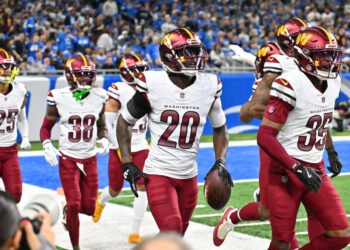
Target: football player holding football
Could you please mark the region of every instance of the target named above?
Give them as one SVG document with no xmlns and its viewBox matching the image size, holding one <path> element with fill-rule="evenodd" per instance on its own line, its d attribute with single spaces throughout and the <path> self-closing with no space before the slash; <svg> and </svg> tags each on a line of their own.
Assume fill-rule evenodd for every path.
<svg viewBox="0 0 350 250">
<path fill-rule="evenodd" d="M 123 170 L 116 135 L 116 124 L 118 117 L 123 110 L 127 108 L 127 103 L 135 93 L 136 89 L 136 80 L 140 73 L 148 69 L 148 64 L 140 57 L 136 55 L 129 55 L 122 58 L 119 68 L 122 82 L 112 83 L 108 89 L 109 99 L 105 107 L 105 111 L 106 123 L 108 131 L 108 138 L 111 142 L 113 146 L 110 147 L 108 168 L 109 184 L 102 192 L 97 199 L 95 211 L 93 218 L 93 222 L 98 222 L 101 216 L 103 210 L 108 200 L 119 195 L 124 183 Z M 146 138 L 147 125 L 148 119 L 146 115 L 134 124 L 131 129 L 132 133 L 131 148 L 133 162 L 142 172 L 144 163 L 148 155 L 149 147 Z M 143 177 L 136 182 L 136 189 L 138 192 L 138 197 L 135 197 L 133 205 L 134 211 L 134 218 L 128 241 L 130 243 L 140 243 L 142 239 L 139 234 L 140 226 L 147 207 L 147 199 Z"/>
<path fill-rule="evenodd" d="M 292 18 L 281 25 L 276 32 L 276 42 L 264 44 L 259 50 L 254 64 L 256 67 L 255 82 L 253 86 L 253 96 L 242 107 L 240 113 L 240 120 L 244 123 L 248 123 L 254 118 L 261 119 L 269 98 L 270 87 L 274 79 L 284 72 L 297 68 L 297 64 L 294 62 L 293 53 L 293 43 L 299 32 L 310 26 L 306 22 L 298 18 Z M 225 221 L 225 217 L 230 213 L 232 221 L 235 225 L 241 221 L 246 221 L 265 220 L 269 218 L 268 201 L 268 167 L 270 163 L 270 158 L 264 151 L 260 149 L 260 161 L 259 184 L 259 202 L 254 202 L 250 203 L 238 210 L 229 207 L 214 232 L 214 241 L 215 245 L 221 245 L 229 230 L 220 230 L 219 226 Z M 329 170 L 333 173 L 333 177 L 339 174 L 342 166 L 337 153 L 334 148 L 332 138 L 328 130 L 326 143 L 326 147 L 330 164 Z M 310 239 L 325 232 L 322 226 L 308 211 L 308 231 Z M 252 55 L 245 52 L 236 45 L 231 45 L 238 58 L 250 64 L 252 60 Z M 294 236 L 291 245 L 292 248 L 297 248 L 298 244 Z M 234 226 L 228 223 L 227 226 Z"/>
<path fill-rule="evenodd" d="M 22 180 L 18 157 L 17 134 L 17 127 L 20 132 L 22 139 L 21 148 L 26 150 L 30 149 L 31 145 L 28 138 L 28 124 L 26 116 L 26 110 L 25 106 L 27 101 L 27 90 L 23 84 L 14 80 L 15 76 L 19 74 L 19 70 L 13 56 L 9 54 L 6 50 L 0 48 L 0 129 L 0 175 L 3 181 L 6 191 L 9 192 L 17 203 L 20 201 L 22 193 Z"/>
<path fill-rule="evenodd" d="M 69 86 L 67 87 L 50 91 L 47 98 L 48 106 L 47 112 L 40 131 L 40 137 L 42 141 L 46 160 L 50 165 L 54 166 L 58 164 L 56 155 L 59 154 L 59 173 L 66 200 L 63 210 L 64 215 L 63 222 L 69 232 L 72 245 L 74 249 L 79 249 L 79 222 L 78 213 L 83 213 L 87 215 L 93 215 L 95 207 L 98 190 L 97 159 L 96 154 L 96 143 L 100 144 L 102 148 L 101 154 L 107 153 L 109 142 L 107 138 L 107 130 L 104 115 L 104 106 L 108 97 L 106 91 L 100 88 L 94 87 L 96 78 L 96 72 L 94 63 L 88 58 L 82 54 L 76 55 L 69 59 L 65 65 L 65 74 Z M 52 127 L 54 126 L 58 117 L 60 130 L 59 145 L 59 151 L 54 147 L 50 140 Z"/>
<path fill-rule="evenodd" d="M 271 158 L 268 175 L 269 183 L 268 191 L 272 239 L 269 249 L 290 249 L 290 242 L 293 236 L 297 213 L 301 202 L 322 225 L 326 232 L 315 237 L 306 245 L 298 249 L 341 249 L 347 246 L 350 241 L 350 235 L 347 217 L 340 198 L 329 177 L 324 173 L 325 167 L 322 158 L 325 145 L 327 131 L 331 125 L 335 102 L 339 94 L 341 81 L 338 75 L 341 65 L 341 50 L 334 36 L 325 29 L 318 27 L 302 30 L 295 39 L 293 52 L 300 68 L 284 72 L 275 79 L 271 87 L 269 100 L 257 137 L 258 144 Z"/>
<path fill-rule="evenodd" d="M 145 185 L 150 209 L 160 231 L 174 231 L 184 236 L 197 201 L 197 165 L 195 159 L 198 151 L 199 141 L 207 115 L 213 128 L 213 141 L 216 161 L 209 172 L 218 169 L 225 182 L 232 184 L 231 176 L 225 166 L 225 161 L 228 145 L 228 136 L 225 115 L 222 109 L 220 97 L 222 90 L 222 85 L 220 80 L 216 75 L 198 72 L 204 68 L 207 55 L 206 48 L 197 35 L 185 28 L 179 28 L 171 31 L 164 36 L 159 47 L 160 56 L 164 71 L 147 71 L 140 74 L 137 83 L 137 91 L 119 117 L 117 125 L 117 136 L 123 167 L 124 177 L 129 183 L 136 196 L 135 182 L 141 177 L 146 179 Z M 135 166 L 131 153 L 131 139 L 128 129 L 139 119 L 146 114 L 148 115 L 151 138 L 151 148 L 144 167 L 144 173 Z"/>
</svg>

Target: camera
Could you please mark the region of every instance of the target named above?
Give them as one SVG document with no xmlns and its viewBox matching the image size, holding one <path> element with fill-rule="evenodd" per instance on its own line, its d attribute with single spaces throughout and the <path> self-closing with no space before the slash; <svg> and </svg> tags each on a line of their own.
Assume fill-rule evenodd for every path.
<svg viewBox="0 0 350 250">
<path fill-rule="evenodd" d="M 59 217 L 60 213 L 60 204 L 57 199 L 53 196 L 46 194 L 38 194 L 31 199 L 20 211 L 21 217 L 21 221 L 26 219 L 30 221 L 33 227 L 35 234 L 39 234 L 42 222 L 40 218 L 35 218 L 37 213 L 42 212 L 49 213 L 51 216 L 51 225 L 53 226 L 57 221 Z M 20 247 L 20 250 L 29 250 L 29 248 L 24 230 L 22 230 L 22 235 Z"/>
</svg>

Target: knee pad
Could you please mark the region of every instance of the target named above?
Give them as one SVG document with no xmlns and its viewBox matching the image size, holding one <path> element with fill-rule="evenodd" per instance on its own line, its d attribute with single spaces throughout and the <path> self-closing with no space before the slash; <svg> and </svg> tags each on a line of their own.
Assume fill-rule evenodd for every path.
<svg viewBox="0 0 350 250">
<path fill-rule="evenodd" d="M 346 237 L 329 237 L 328 240 L 329 246 L 330 244 L 333 248 L 332 249 L 336 250 L 345 248 L 350 242 L 350 236 Z"/>
<path fill-rule="evenodd" d="M 170 216 L 164 219 L 164 221 L 160 227 L 159 226 L 160 231 L 167 231 L 167 232 L 171 231 L 176 232 L 180 234 L 184 233 L 183 232 L 183 223 L 181 217 L 174 215 L 172 216 Z"/>
</svg>

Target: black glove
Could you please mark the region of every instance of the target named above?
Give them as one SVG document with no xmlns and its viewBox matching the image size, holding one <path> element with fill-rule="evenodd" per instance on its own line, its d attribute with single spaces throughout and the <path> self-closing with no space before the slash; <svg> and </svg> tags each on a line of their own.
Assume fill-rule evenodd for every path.
<svg viewBox="0 0 350 250">
<path fill-rule="evenodd" d="M 323 172 L 319 170 L 309 167 L 304 166 L 298 162 L 293 165 L 293 166 L 291 170 L 297 177 L 312 193 L 316 193 L 318 192 L 320 187 L 321 187 L 322 181 L 321 177 L 319 175 L 323 174 Z"/>
<path fill-rule="evenodd" d="M 138 194 L 136 188 L 136 182 L 142 177 L 145 179 L 147 179 L 147 175 L 141 171 L 138 167 L 133 164 L 135 163 L 129 162 L 131 163 L 126 163 L 122 164 L 123 170 L 124 179 L 128 181 L 130 185 L 132 191 L 137 198 L 138 196 Z"/>
<path fill-rule="evenodd" d="M 217 169 L 219 170 L 218 173 L 219 176 L 222 176 L 223 180 L 232 187 L 233 187 L 233 182 L 230 174 L 226 167 L 226 163 L 222 160 L 217 160 L 213 166 L 209 171 L 204 178 L 204 180 L 206 180 L 208 175 L 214 170 Z"/>
<path fill-rule="evenodd" d="M 329 164 L 330 162 L 330 166 L 326 168 L 332 173 L 332 174 L 331 178 L 336 177 L 340 173 L 342 168 L 342 164 L 340 160 L 339 159 L 338 154 L 335 150 L 333 145 L 328 149 L 327 149 Z"/>
</svg>

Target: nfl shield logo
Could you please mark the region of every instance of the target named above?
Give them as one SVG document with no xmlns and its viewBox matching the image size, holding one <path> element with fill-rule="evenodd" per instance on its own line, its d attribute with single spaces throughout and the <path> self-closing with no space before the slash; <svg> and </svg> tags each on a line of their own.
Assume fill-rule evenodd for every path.
<svg viewBox="0 0 350 250">
<path fill-rule="evenodd" d="M 182 98 L 182 100 L 185 96 L 185 93 L 181 92 L 180 94 L 180 98 Z"/>
<path fill-rule="evenodd" d="M 272 114 L 274 111 L 275 109 L 273 106 L 269 107 L 268 112 L 268 113 Z"/>
<path fill-rule="evenodd" d="M 322 97 L 322 103 L 326 102 L 325 101 L 325 97 Z"/>
</svg>

